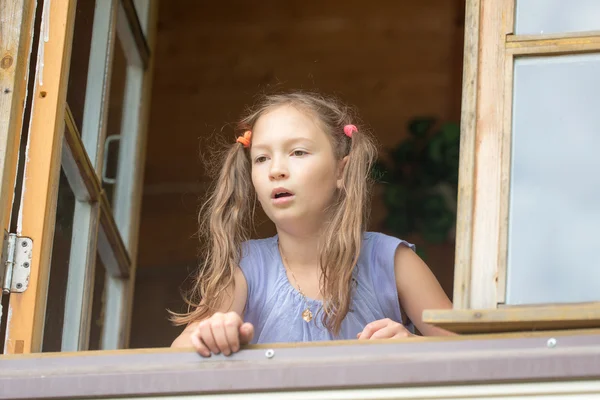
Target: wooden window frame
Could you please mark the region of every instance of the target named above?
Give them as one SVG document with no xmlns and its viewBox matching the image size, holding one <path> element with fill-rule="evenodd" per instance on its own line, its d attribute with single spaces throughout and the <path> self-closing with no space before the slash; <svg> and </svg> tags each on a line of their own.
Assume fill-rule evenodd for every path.
<svg viewBox="0 0 600 400">
<path fill-rule="evenodd" d="M 462 111 L 454 292 L 453 296 L 454 310 L 429 310 L 424 313 L 424 321 L 459 332 L 480 332 L 540 329 L 560 329 L 566 327 L 600 327 L 600 303 L 543 305 L 535 306 L 505 306 L 507 274 L 508 231 L 513 92 L 513 73 L 515 58 L 519 57 L 600 52 L 600 31 L 541 35 L 514 35 L 514 28 L 516 0 L 467 0 L 466 5 Z"/>
<path fill-rule="evenodd" d="M 107 309 L 101 344 L 102 348 L 124 348 L 127 344 L 134 278 L 138 228 L 142 190 L 140 174 L 143 169 L 145 145 L 146 119 L 148 115 L 152 60 L 143 29 L 154 37 L 154 27 L 157 8 L 157 2 L 138 2 L 138 8 L 147 20 L 140 24 L 133 0 L 109 0 L 96 3 L 87 93 L 84 105 L 84 118 L 80 134 L 67 104 L 66 97 L 75 16 L 76 0 L 43 3 L 42 26 L 50 27 L 45 39 L 41 34 L 38 64 L 43 57 L 44 66 L 36 68 L 28 141 L 28 158 L 37 162 L 25 162 L 24 180 L 28 192 L 21 198 L 18 235 L 33 239 L 34 247 L 29 286 L 23 293 L 11 293 L 8 312 L 20 317 L 8 319 L 4 354 L 39 352 L 42 345 L 58 188 L 58 173 L 63 169 L 76 200 L 61 350 L 66 351 L 86 350 L 89 346 L 91 307 L 97 254 L 107 269 Z M 112 54 L 117 35 L 126 35 L 127 75 L 124 97 L 121 131 L 125 133 L 120 150 L 119 167 L 114 209 L 110 205 L 101 184 L 104 146 L 112 65 Z M 14 0 L 10 3 L 22 8 L 24 18 L 27 11 L 23 1 Z M 29 74 L 25 65 L 23 74 Z"/>
<path fill-rule="evenodd" d="M 11 210 L 14 199 L 14 193 L 20 141 L 22 128 L 29 71 L 28 67 L 33 35 L 31 33 L 34 27 L 36 0 L 4 0 L 0 5 L 0 15 L 6 16 L 0 28 L 0 91 L 0 229 L 9 232 Z M 4 276 L 4 266 L 0 266 L 0 303 L 2 299 L 2 284 Z M 2 259 L 3 246 L 0 246 L 0 259 Z M 0 310 L 0 320 L 2 316 L 2 310 Z"/>
</svg>

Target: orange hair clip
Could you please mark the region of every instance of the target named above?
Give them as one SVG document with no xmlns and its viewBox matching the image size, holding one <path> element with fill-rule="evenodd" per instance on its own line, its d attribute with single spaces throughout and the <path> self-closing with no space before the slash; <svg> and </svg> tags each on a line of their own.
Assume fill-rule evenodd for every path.
<svg viewBox="0 0 600 400">
<path fill-rule="evenodd" d="M 252 132 L 249 130 L 245 132 L 244 132 L 243 136 L 239 136 L 236 140 L 237 143 L 241 143 L 245 149 L 250 147 L 251 139 Z"/>
</svg>

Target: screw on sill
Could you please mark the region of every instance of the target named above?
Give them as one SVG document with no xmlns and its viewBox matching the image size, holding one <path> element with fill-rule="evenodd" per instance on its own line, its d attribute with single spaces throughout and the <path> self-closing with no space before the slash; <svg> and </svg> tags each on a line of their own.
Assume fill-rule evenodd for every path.
<svg viewBox="0 0 600 400">
<path fill-rule="evenodd" d="M 270 349 L 266 350 L 265 354 L 266 358 L 270 359 L 274 357 L 275 353 L 273 349 Z"/>
<path fill-rule="evenodd" d="M 548 348 L 552 348 L 556 347 L 557 343 L 557 340 L 554 338 L 549 338 L 547 342 L 547 346 Z"/>
</svg>

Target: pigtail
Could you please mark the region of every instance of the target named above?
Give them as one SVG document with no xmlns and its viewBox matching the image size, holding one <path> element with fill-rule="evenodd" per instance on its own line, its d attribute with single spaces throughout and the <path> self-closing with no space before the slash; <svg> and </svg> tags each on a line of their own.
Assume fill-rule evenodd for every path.
<svg viewBox="0 0 600 400">
<path fill-rule="evenodd" d="M 171 320 L 178 326 L 208 317 L 218 310 L 227 299 L 225 290 L 233 284 L 234 272 L 240 261 L 242 243 L 249 239 L 253 193 L 249 158 L 243 145 L 235 142 L 226 152 L 221 163 L 222 167 L 215 179 L 215 185 L 199 214 L 199 237 L 204 244 L 202 254 L 203 260 L 193 286 L 185 298 L 189 312 L 182 314 L 172 312 Z"/>
<path fill-rule="evenodd" d="M 359 258 L 363 238 L 369 216 L 370 206 L 369 190 L 371 185 L 370 171 L 376 156 L 377 150 L 367 132 L 357 130 L 353 132 L 352 138 L 343 138 L 346 142 L 350 141 L 350 148 L 342 177 L 342 186 L 339 192 L 338 201 L 332 211 L 330 222 L 327 226 L 321 240 L 322 246 L 320 250 L 321 257 L 322 283 L 323 292 L 329 295 L 324 304 L 323 324 L 333 333 L 337 335 L 340 330 L 342 321 L 349 311 L 353 289 L 353 271 Z M 330 275 L 336 279 L 327 279 Z"/>
</svg>

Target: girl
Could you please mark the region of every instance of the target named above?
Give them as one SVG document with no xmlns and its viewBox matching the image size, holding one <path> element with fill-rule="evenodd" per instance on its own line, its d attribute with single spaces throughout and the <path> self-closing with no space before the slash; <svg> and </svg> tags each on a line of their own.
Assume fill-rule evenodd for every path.
<svg viewBox="0 0 600 400">
<path fill-rule="evenodd" d="M 405 337 L 413 333 L 401 323 L 404 312 L 423 335 L 442 335 L 448 332 L 423 323 L 421 316 L 424 309 L 451 308 L 451 303 L 426 265 L 414 252 L 414 245 L 380 233 L 365 232 L 369 208 L 368 176 L 377 152 L 368 133 L 357 127 L 349 108 L 331 99 L 308 93 L 291 93 L 268 96 L 240 123 L 243 133 L 227 152 L 214 190 L 203 208 L 201 230 L 206 236 L 205 257 L 188 303 L 192 310 L 186 314 L 174 314 L 173 322 L 188 326 L 173 343 L 173 347 L 194 347 L 203 356 L 221 353 L 228 355 L 239 350 L 241 344 L 342 339 L 375 339 Z M 256 199 L 276 228 L 277 235 L 268 239 L 248 240 Z"/>
</svg>

